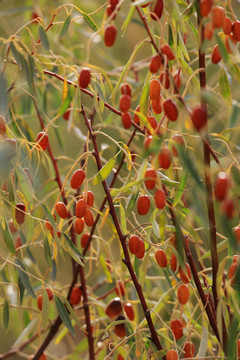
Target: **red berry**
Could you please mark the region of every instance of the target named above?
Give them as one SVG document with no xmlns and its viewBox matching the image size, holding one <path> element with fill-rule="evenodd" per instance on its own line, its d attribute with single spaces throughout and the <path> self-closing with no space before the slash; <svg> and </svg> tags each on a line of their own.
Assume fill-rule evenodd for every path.
<svg viewBox="0 0 240 360">
<path fill-rule="evenodd" d="M 173 272 L 175 272 L 177 268 L 177 259 L 175 254 L 173 253 L 171 257 L 170 264 L 170 266 Z"/>
<path fill-rule="evenodd" d="M 125 112 L 124 114 L 123 112 L 121 117 L 122 123 L 125 129 L 129 129 L 131 126 L 131 119 L 132 121 L 131 114 L 129 112 Z"/>
<path fill-rule="evenodd" d="M 211 60 L 213 64 L 218 64 L 220 62 L 222 58 L 220 53 L 218 45 L 215 45 L 213 49 L 212 56 L 211 55 Z"/>
<path fill-rule="evenodd" d="M 210 12 L 212 8 L 213 2 L 213 0 L 200 0 L 200 12 L 202 17 L 206 17 Z"/>
<path fill-rule="evenodd" d="M 121 94 L 123 95 L 125 94 L 131 97 L 132 92 L 131 85 L 127 83 L 123 83 L 121 86 Z"/>
<path fill-rule="evenodd" d="M 184 140 L 182 136 L 183 135 L 178 134 L 174 134 L 173 138 L 173 142 L 177 143 L 178 145 L 183 147 L 185 145 Z M 179 155 L 177 150 L 175 146 L 173 145 L 172 149 L 173 155 L 173 156 L 177 156 Z"/>
<path fill-rule="evenodd" d="M 109 18 L 111 16 L 115 9 L 116 8 L 111 5 L 108 5 L 106 9 L 107 15 Z M 113 21 L 116 17 L 116 13 L 115 13 L 112 18 Z"/>
<path fill-rule="evenodd" d="M 163 0 L 154 0 L 156 1 L 152 1 L 151 6 L 151 16 L 152 20 L 158 21 L 162 16 L 164 5 Z"/>
<path fill-rule="evenodd" d="M 43 132 L 40 132 L 37 137 L 36 142 L 38 142 L 39 145 L 42 149 L 44 151 L 47 149 L 48 145 L 49 142 L 47 133 Z"/>
<path fill-rule="evenodd" d="M 94 193 L 92 191 L 88 191 L 87 194 L 87 205 L 90 207 L 92 207 L 94 203 Z"/>
<path fill-rule="evenodd" d="M 151 103 L 152 109 L 154 113 L 154 114 L 158 114 L 162 113 L 162 99 L 161 94 L 158 99 L 153 99 Z"/>
<path fill-rule="evenodd" d="M 204 38 L 210 41 L 212 38 L 214 33 L 214 29 L 212 23 L 213 22 L 208 22 L 210 23 L 207 23 L 204 29 Z"/>
<path fill-rule="evenodd" d="M 178 360 L 179 358 L 177 352 L 174 350 L 168 350 L 166 354 L 166 360 Z"/>
<path fill-rule="evenodd" d="M 185 266 L 186 272 L 184 271 L 183 270 L 181 266 L 179 268 L 179 273 L 182 281 L 186 284 L 190 282 L 191 278 L 191 270 L 189 264 L 186 263 Z"/>
<path fill-rule="evenodd" d="M 136 114 L 134 114 L 133 121 L 137 124 L 139 124 L 140 123 L 140 119 L 138 115 Z M 138 106 L 140 105 L 138 105 L 135 110 L 137 112 L 139 112 L 140 107 Z"/>
<path fill-rule="evenodd" d="M 189 299 L 189 289 L 187 285 L 183 284 L 181 284 L 178 289 L 177 294 L 178 299 L 179 303 L 183 305 L 187 303 Z"/>
<path fill-rule="evenodd" d="M 165 56 L 166 54 L 167 58 L 169 61 L 174 60 L 175 56 L 171 48 L 168 44 L 166 44 L 161 47 L 161 51 Z"/>
<path fill-rule="evenodd" d="M 104 42 L 107 47 L 112 47 L 114 44 L 116 37 L 117 33 L 117 29 L 115 25 L 109 25 L 105 28 L 104 37 Z"/>
<path fill-rule="evenodd" d="M 144 181 L 145 183 L 146 188 L 149 189 L 149 190 L 154 188 L 156 184 L 157 175 L 155 171 L 156 170 L 151 169 L 147 169 L 144 176 L 145 178 L 149 178 Z"/>
<path fill-rule="evenodd" d="M 240 41 L 240 21 L 235 21 L 232 25 L 232 32 L 235 39 L 235 40 Z"/>
<path fill-rule="evenodd" d="M 144 241 L 140 239 L 139 243 L 139 247 L 137 253 L 136 251 L 135 255 L 138 259 L 142 259 L 144 257 L 145 253 L 145 245 Z"/>
<path fill-rule="evenodd" d="M 81 218 L 77 218 L 74 224 L 74 228 L 77 234 L 81 234 L 83 232 L 85 223 L 84 221 L 85 220 Z"/>
<path fill-rule="evenodd" d="M 88 233 L 84 233 L 81 237 L 81 247 L 84 248 L 86 247 L 89 237 L 89 234 Z"/>
<path fill-rule="evenodd" d="M 148 149 L 151 144 L 153 140 L 153 136 L 150 135 L 146 137 L 144 142 L 144 146 L 146 150 Z"/>
<path fill-rule="evenodd" d="M 239 245 L 240 243 L 240 226 L 236 226 L 238 227 L 235 227 L 233 231 L 235 236 L 238 243 Z"/>
<path fill-rule="evenodd" d="M 180 89 L 181 85 L 181 76 L 178 72 L 177 74 L 175 74 L 173 78 L 174 78 L 174 82 L 177 89 L 178 91 Z"/>
<path fill-rule="evenodd" d="M 76 286 L 77 287 L 74 287 L 71 293 L 70 300 L 70 304 L 73 305 L 77 305 L 79 304 L 81 300 L 82 292 L 80 288 Z"/>
<path fill-rule="evenodd" d="M 49 301 L 53 300 L 53 295 L 52 291 L 48 288 L 45 289 L 48 295 Z"/>
<path fill-rule="evenodd" d="M 163 251 L 165 250 L 160 249 L 158 250 L 157 250 L 155 254 L 155 258 L 158 264 L 161 268 L 165 268 L 167 265 L 167 257 L 165 252 Z"/>
<path fill-rule="evenodd" d="M 236 283 L 236 274 L 238 266 L 239 265 L 235 262 L 234 262 L 230 265 L 229 270 L 228 276 L 232 286 L 233 285 Z"/>
<path fill-rule="evenodd" d="M 182 320 L 176 319 L 175 319 L 170 322 L 170 327 L 173 333 L 176 340 L 179 340 L 183 335 L 183 325 L 181 321 Z"/>
<path fill-rule="evenodd" d="M 111 6 L 115 7 L 114 8 L 118 5 L 119 1 L 120 0 L 109 0 Z"/>
<path fill-rule="evenodd" d="M 135 317 L 134 311 L 133 307 L 131 303 L 126 303 L 124 306 L 124 310 L 126 314 L 130 321 L 133 321 Z"/>
<path fill-rule="evenodd" d="M 124 296 L 125 294 L 125 284 L 123 282 L 119 281 L 118 280 L 116 287 L 115 286 L 115 291 L 118 296 L 121 296 L 119 295 Z"/>
<path fill-rule="evenodd" d="M 175 102 L 171 99 L 166 99 L 163 104 L 163 108 L 166 115 L 170 121 L 176 121 L 178 116 L 178 110 Z"/>
<path fill-rule="evenodd" d="M 151 128 L 153 129 L 157 129 L 158 125 L 156 118 L 153 116 L 149 116 L 147 117 L 148 123 L 149 123 Z M 151 133 L 149 129 L 147 129 L 148 134 L 149 134 Z"/>
<path fill-rule="evenodd" d="M 124 360 L 123 356 L 120 354 L 118 354 L 117 360 Z"/>
<path fill-rule="evenodd" d="M 128 95 L 122 95 L 120 98 L 119 107 L 121 111 L 121 112 L 125 113 L 126 111 L 127 113 L 130 108 L 131 104 L 131 97 Z"/>
<path fill-rule="evenodd" d="M 22 244 L 21 238 L 19 235 L 16 239 L 15 244 L 15 248 L 16 250 L 23 245 Z"/>
<path fill-rule="evenodd" d="M 126 331 L 125 324 L 123 323 L 116 325 L 114 331 L 117 336 L 121 338 L 126 336 Z M 125 317 L 121 315 L 115 320 L 125 320 Z"/>
<path fill-rule="evenodd" d="M 66 205 L 62 202 L 57 202 L 55 206 L 56 211 L 60 218 L 61 217 L 62 219 L 66 219 L 68 216 L 68 211 Z"/>
<path fill-rule="evenodd" d="M 143 195 L 139 196 L 139 197 L 137 201 L 137 210 L 139 215 L 146 215 L 148 213 L 150 206 L 150 200 L 148 196 L 149 195 Z"/>
<path fill-rule="evenodd" d="M 5 135 L 6 133 L 6 123 L 5 125 L 6 121 L 5 119 L 1 114 L 0 117 L 0 135 Z"/>
<path fill-rule="evenodd" d="M 84 88 L 84 89 L 87 88 L 90 83 L 91 79 L 91 74 L 89 68 L 86 68 L 86 67 L 82 69 L 79 75 L 78 81 L 79 87 Z"/>
<path fill-rule="evenodd" d="M 140 244 L 140 239 L 137 235 L 133 235 L 131 236 L 130 237 L 128 243 L 129 246 L 129 250 L 132 254 L 136 254 L 138 252 Z"/>
<path fill-rule="evenodd" d="M 73 189 L 78 189 L 82 184 L 86 176 L 86 173 L 81 169 L 77 169 L 73 174 L 70 181 L 70 184 Z"/>
<path fill-rule="evenodd" d="M 11 219 L 8 224 L 10 232 L 13 234 L 17 232 L 19 230 L 15 228 L 13 220 Z"/>
<path fill-rule="evenodd" d="M 226 35 L 230 35 L 232 31 L 232 23 L 230 18 L 229 17 L 225 17 L 224 20 L 223 27 L 223 31 L 225 34 Z"/>
<path fill-rule="evenodd" d="M 168 169 L 170 167 L 171 163 L 171 154 L 170 150 L 166 147 L 163 147 L 160 152 L 158 156 L 158 158 L 159 166 L 164 169 Z"/>
<path fill-rule="evenodd" d="M 157 189 L 154 195 L 155 204 L 158 209 L 163 209 L 165 207 L 166 203 L 166 197 L 165 192 L 161 189 Z"/>
<path fill-rule="evenodd" d="M 75 212 L 75 216 L 79 218 L 80 218 L 84 217 L 87 206 L 85 199 L 82 199 L 78 200 L 78 201 L 76 205 Z"/>
<path fill-rule="evenodd" d="M 43 353 L 39 358 L 39 360 L 47 360 L 47 356 Z"/>
<path fill-rule="evenodd" d="M 25 205 L 22 203 L 18 203 L 15 208 L 15 219 L 18 224 L 23 224 L 25 219 L 25 215 L 26 209 Z"/>
<path fill-rule="evenodd" d="M 140 6 L 143 8 L 147 8 L 145 7 L 149 6 L 150 2 L 147 3 Z"/>
<path fill-rule="evenodd" d="M 151 100 L 155 99 L 155 100 L 159 99 L 160 95 L 161 88 L 160 81 L 156 79 L 152 79 L 150 82 L 149 89 L 149 96 Z"/>
<path fill-rule="evenodd" d="M 121 314 L 122 310 L 122 305 L 119 297 L 117 297 L 110 301 L 110 302 L 106 308 L 105 312 L 107 316 L 113 319 L 119 315 Z"/>
<path fill-rule="evenodd" d="M 92 211 L 88 208 L 86 208 L 84 216 L 84 220 L 87 226 L 91 227 L 92 225 L 93 227 L 94 221 L 94 217 Z"/>
<path fill-rule="evenodd" d="M 161 57 L 158 53 L 157 55 L 153 56 L 149 65 L 149 70 L 150 72 L 155 74 L 156 73 L 157 73 L 160 68 L 162 64 Z"/>
<path fill-rule="evenodd" d="M 224 213 L 226 216 L 226 217 L 230 219 L 231 218 L 234 216 L 234 209 L 235 209 L 233 200 L 231 199 L 224 199 L 221 204 L 221 208 Z"/>
<path fill-rule="evenodd" d="M 160 74 L 160 78 L 159 78 L 162 85 L 165 89 L 169 89 L 170 85 L 169 73 L 166 70 L 165 72 L 161 72 Z"/>
<path fill-rule="evenodd" d="M 237 342 L 237 352 L 239 358 L 240 356 L 240 339 L 238 339 Z M 238 360 L 239 360 L 239 359 L 238 358 Z"/>
<path fill-rule="evenodd" d="M 217 7 L 217 6 L 212 8 L 212 22 L 214 27 L 217 28 L 222 28 L 224 23 L 225 13 L 225 11 L 223 7 Z"/>
<path fill-rule="evenodd" d="M 40 311 L 42 311 L 42 294 L 40 294 L 37 299 L 37 304 Z"/>
<path fill-rule="evenodd" d="M 221 171 L 217 176 L 215 183 L 214 191 L 216 199 L 220 201 L 224 200 L 228 192 L 230 184 L 229 178 L 227 174 L 225 172 Z"/>
<path fill-rule="evenodd" d="M 192 358 L 194 357 L 195 347 L 193 343 L 191 342 L 186 342 L 183 348 L 184 352 L 184 358 Z"/>
<path fill-rule="evenodd" d="M 71 110 L 67 110 L 63 115 L 64 120 L 68 121 L 70 116 Z"/>
<path fill-rule="evenodd" d="M 206 126 L 207 122 L 207 108 L 205 104 L 203 104 L 196 106 L 193 110 L 191 116 L 192 121 L 196 129 L 199 131 Z"/>
</svg>

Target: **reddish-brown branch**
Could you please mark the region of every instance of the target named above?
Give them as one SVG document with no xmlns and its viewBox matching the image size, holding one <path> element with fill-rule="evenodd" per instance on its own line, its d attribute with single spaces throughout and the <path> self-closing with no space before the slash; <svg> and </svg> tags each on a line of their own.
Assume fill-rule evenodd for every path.
<svg viewBox="0 0 240 360">
<path fill-rule="evenodd" d="M 124 260 L 123 260 L 127 267 L 135 287 L 137 292 L 148 324 L 151 334 L 152 340 L 158 350 L 162 349 L 159 339 L 152 321 L 150 310 L 148 309 L 144 295 L 142 291 L 142 286 L 138 281 L 135 273 L 132 266 L 127 246 L 126 241 L 126 236 L 122 233 L 120 225 L 116 214 L 115 209 L 109 188 L 105 179 L 102 183 L 108 202 L 110 209 L 110 213 L 112 217 L 119 239 L 121 243 L 124 254 Z M 98 170 L 99 171 L 101 170 L 102 166 L 95 134 L 92 130 L 90 122 L 87 117 L 82 105 L 82 113 L 92 141 L 95 152 L 95 156 L 97 164 Z M 166 358 L 165 356 L 161 357 L 165 360 Z"/>
</svg>

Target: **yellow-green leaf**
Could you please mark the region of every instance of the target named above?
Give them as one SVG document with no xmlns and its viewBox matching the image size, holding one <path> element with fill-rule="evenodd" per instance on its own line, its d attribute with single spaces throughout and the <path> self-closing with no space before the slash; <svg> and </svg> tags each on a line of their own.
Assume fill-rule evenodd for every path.
<svg viewBox="0 0 240 360">
<path fill-rule="evenodd" d="M 115 164 L 116 160 L 115 156 L 114 158 L 111 158 L 102 168 L 96 175 L 94 179 L 93 180 L 93 185 L 97 185 L 99 183 L 103 181 L 108 177 L 112 170 Z"/>
<path fill-rule="evenodd" d="M 218 77 L 219 83 L 219 88 L 222 96 L 226 101 L 229 106 L 231 105 L 232 99 L 231 94 L 231 90 L 227 74 L 223 67 L 219 70 L 219 79 Z"/>
</svg>

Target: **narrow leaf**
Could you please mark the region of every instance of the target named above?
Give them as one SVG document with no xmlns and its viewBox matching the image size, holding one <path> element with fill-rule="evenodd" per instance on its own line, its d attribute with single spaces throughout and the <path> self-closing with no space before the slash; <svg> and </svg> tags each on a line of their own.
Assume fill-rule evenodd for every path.
<svg viewBox="0 0 240 360">
<path fill-rule="evenodd" d="M 63 37 L 63 36 L 67 31 L 71 21 L 71 15 L 68 15 L 65 20 L 60 32 L 59 37 L 59 38 Z"/>
<path fill-rule="evenodd" d="M 87 14 L 83 12 L 82 13 L 82 14 L 86 22 L 87 22 L 91 29 L 95 31 L 96 33 L 98 30 L 98 28 L 96 24 L 91 17 Z"/>
<path fill-rule="evenodd" d="M 206 327 L 204 326 L 203 328 L 201 340 L 198 353 L 197 357 L 199 358 L 207 356 L 206 355 L 208 344 L 208 331 Z"/>
<path fill-rule="evenodd" d="M 139 108 L 140 113 L 142 113 L 146 118 L 148 113 L 149 99 L 149 82 L 147 82 L 144 87 L 142 91 L 140 99 Z M 141 118 L 141 116 L 140 119 L 140 124 L 141 126 L 145 124 L 142 124 Z"/>
<path fill-rule="evenodd" d="M 8 328 L 9 322 L 9 304 L 7 300 L 8 299 L 5 299 L 3 309 L 3 321 L 5 330 L 9 329 Z"/>
<path fill-rule="evenodd" d="M 127 16 L 122 26 L 121 30 L 123 31 L 123 35 L 124 35 L 129 24 L 132 18 L 135 11 L 135 7 L 133 5 L 130 9 L 130 11 L 129 11 Z M 135 3 L 131 4 L 134 5 L 135 5 Z"/>
<path fill-rule="evenodd" d="M 76 256 L 80 262 L 80 263 L 83 267 L 83 264 L 81 260 L 84 260 L 85 258 L 80 252 L 78 249 L 71 240 L 64 232 L 63 234 L 71 250 Z"/>
<path fill-rule="evenodd" d="M 48 323 L 49 315 L 49 299 L 48 294 L 44 287 L 43 286 L 42 297 L 42 328 L 45 329 L 46 329 Z"/>
<path fill-rule="evenodd" d="M 44 251 L 45 257 L 49 266 L 52 266 L 51 252 L 48 240 L 46 236 L 44 236 Z"/>
<path fill-rule="evenodd" d="M 111 158 L 102 168 L 97 174 L 93 180 L 92 184 L 95 185 L 103 181 L 108 177 L 112 170 L 116 161 L 116 160 L 115 156 L 114 158 Z"/>
<path fill-rule="evenodd" d="M 124 234 L 128 233 L 127 232 L 127 225 L 126 221 L 125 210 L 121 204 L 120 205 L 120 222 L 123 233 Z"/>
<path fill-rule="evenodd" d="M 186 183 L 188 178 L 188 173 L 185 173 L 181 178 L 177 191 L 175 195 L 173 203 L 173 207 L 174 207 L 178 204 L 182 197 L 183 192 L 185 188 Z"/>
<path fill-rule="evenodd" d="M 45 49 L 48 50 L 50 49 L 49 41 L 45 30 L 42 25 L 39 25 L 39 33 L 40 39 Z"/>
<path fill-rule="evenodd" d="M 36 330 L 38 321 L 39 321 L 39 317 L 35 317 L 22 332 L 20 336 L 18 338 L 12 347 L 14 348 L 20 344 L 25 340 L 26 340 L 31 333 L 35 330 Z"/>
<path fill-rule="evenodd" d="M 228 104 L 230 107 L 232 99 L 231 98 L 231 90 L 229 82 L 228 77 L 225 70 L 221 66 L 221 68 L 219 71 L 219 87 L 221 94 Z"/>
<path fill-rule="evenodd" d="M 63 303 L 59 297 L 55 295 L 54 297 L 57 310 L 60 317 L 64 324 L 71 333 L 74 337 L 75 336 L 75 332 L 73 327 L 67 310 Z"/>
<path fill-rule="evenodd" d="M 13 242 L 12 236 L 9 230 L 8 224 L 6 220 L 5 213 L 4 216 L 4 229 L 1 223 L 0 224 L 0 229 L 2 233 L 3 239 L 10 252 L 14 255 L 15 255 L 15 248 Z"/>
<path fill-rule="evenodd" d="M 27 274 L 17 267 L 17 269 L 18 273 L 23 285 L 27 290 L 33 298 L 37 298 L 36 297 L 31 284 L 29 278 Z M 24 270 L 25 270 L 25 268 L 23 264 L 19 259 L 15 259 L 15 264 L 19 266 Z"/>
</svg>

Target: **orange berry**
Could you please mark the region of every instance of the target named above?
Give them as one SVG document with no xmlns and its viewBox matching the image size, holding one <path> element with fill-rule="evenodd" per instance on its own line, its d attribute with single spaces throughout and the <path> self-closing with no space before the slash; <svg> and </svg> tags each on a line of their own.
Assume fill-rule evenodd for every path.
<svg viewBox="0 0 240 360">
<path fill-rule="evenodd" d="M 156 118 L 153 116 L 149 116 L 147 117 L 148 123 L 149 123 L 151 128 L 154 129 L 156 129 L 158 125 Z M 151 134 L 150 130 L 148 128 L 147 130 L 148 134 Z"/>
<path fill-rule="evenodd" d="M 12 219 L 11 219 L 8 224 L 10 232 L 13 234 L 17 232 L 19 230 L 15 228 L 14 224 Z"/>
<path fill-rule="evenodd" d="M 173 78 L 174 80 L 175 85 L 178 91 L 180 89 L 181 85 L 181 76 L 178 72 L 177 74 L 175 74 Z"/>
<path fill-rule="evenodd" d="M 160 249 L 158 250 L 157 250 L 155 254 L 155 258 L 158 264 L 161 268 L 165 268 L 167 265 L 167 257 L 165 252 L 163 251 L 165 250 Z"/>
<path fill-rule="evenodd" d="M 202 17 L 206 17 L 210 12 L 212 8 L 213 2 L 212 0 L 200 0 L 200 12 Z"/>
<path fill-rule="evenodd" d="M 151 100 L 155 99 L 155 100 L 159 99 L 160 95 L 161 88 L 160 81 L 156 79 L 152 79 L 150 82 L 149 89 L 149 96 Z"/>
<path fill-rule="evenodd" d="M 40 357 L 39 360 L 47 360 L 47 356 L 43 353 Z"/>
<path fill-rule="evenodd" d="M 170 326 L 170 327 L 173 333 L 176 340 L 179 340 L 183 335 L 183 325 L 181 321 L 182 320 L 176 319 L 172 320 L 171 319 Z"/>
<path fill-rule="evenodd" d="M 140 123 L 140 119 L 138 115 L 136 114 L 134 114 L 133 121 L 137 124 L 139 124 Z M 140 107 L 138 106 L 140 105 L 138 105 L 135 110 L 137 112 L 139 112 Z"/>
<path fill-rule="evenodd" d="M 84 233 L 81 237 L 81 247 L 84 248 L 86 247 L 89 237 L 89 234 L 88 233 Z"/>
<path fill-rule="evenodd" d="M 138 252 L 140 244 L 140 238 L 136 235 L 132 235 L 132 237 L 131 235 L 128 241 L 129 249 L 129 250 L 132 254 L 136 254 Z"/>
<path fill-rule="evenodd" d="M 238 243 L 239 245 L 240 243 L 240 226 L 236 226 L 238 227 L 235 227 L 233 231 L 235 236 Z"/>
<path fill-rule="evenodd" d="M 77 169 L 73 174 L 70 181 L 70 184 L 73 189 L 78 189 L 82 184 L 86 176 L 86 173 L 81 169 Z"/>
<path fill-rule="evenodd" d="M 183 305 L 187 303 L 189 299 L 189 289 L 187 285 L 183 284 L 181 284 L 178 289 L 177 291 L 177 295 L 179 303 Z"/>
<path fill-rule="evenodd" d="M 144 241 L 140 239 L 139 244 L 139 246 L 138 250 L 135 255 L 138 259 L 142 259 L 144 257 L 145 253 L 145 245 Z"/>
<path fill-rule="evenodd" d="M 239 358 L 240 356 L 240 339 L 238 339 L 237 342 L 237 352 Z"/>
<path fill-rule="evenodd" d="M 117 29 L 115 25 L 109 25 L 105 28 L 104 37 L 104 42 L 107 47 L 112 47 L 114 44 L 116 37 L 117 33 Z"/>
<path fill-rule="evenodd" d="M 84 89 L 87 88 L 90 83 L 91 79 L 91 74 L 89 68 L 85 67 L 80 71 L 80 72 L 78 80 L 79 87 L 84 88 Z"/>
<path fill-rule="evenodd" d="M 180 265 L 179 269 L 179 273 L 182 281 L 186 284 L 190 282 L 191 278 L 191 271 L 190 267 L 188 263 L 186 263 L 185 266 L 186 272 L 184 272 Z"/>
<path fill-rule="evenodd" d="M 53 300 L 53 295 L 52 291 L 48 288 L 45 289 L 48 295 L 48 297 L 50 301 Z"/>
<path fill-rule="evenodd" d="M 195 347 L 193 343 L 191 342 L 186 342 L 183 348 L 184 352 L 184 358 L 192 358 L 194 357 Z"/>
<path fill-rule="evenodd" d="M 92 191 L 88 191 L 87 194 L 87 205 L 90 207 L 92 207 L 94 203 L 94 193 Z"/>
<path fill-rule="evenodd" d="M 114 331 L 117 336 L 121 338 L 126 336 L 126 331 L 125 324 L 123 323 L 116 325 Z M 125 317 L 121 315 L 115 320 L 125 320 Z"/>
<path fill-rule="evenodd" d="M 231 199 L 224 199 L 221 204 L 221 208 L 223 212 L 226 216 L 226 217 L 230 219 L 231 218 L 234 216 L 234 212 L 235 208 L 234 205 L 234 201 Z"/>
<path fill-rule="evenodd" d="M 47 133 L 43 132 L 40 132 L 37 137 L 36 142 L 38 142 L 38 144 L 42 149 L 44 151 L 47 149 L 49 141 Z"/>
<path fill-rule="evenodd" d="M 204 29 L 204 38 L 210 41 L 212 38 L 214 33 L 214 29 L 212 23 L 213 22 L 208 22 L 210 23 L 207 23 Z"/>
<path fill-rule="evenodd" d="M 124 360 L 123 356 L 120 354 L 118 354 L 117 360 Z"/>
<path fill-rule="evenodd" d="M 5 125 L 6 121 L 5 119 L 1 114 L 0 117 L 0 135 L 5 135 L 6 133 L 6 123 Z"/>
<path fill-rule="evenodd" d="M 82 199 L 78 200 L 78 201 L 76 205 L 75 212 L 75 216 L 79 218 L 80 218 L 84 217 L 87 206 L 85 199 Z"/>
<path fill-rule="evenodd" d="M 163 10 L 164 6 L 163 0 L 154 0 L 156 1 L 152 1 L 151 6 L 151 16 L 152 20 L 157 21 L 162 17 Z"/>
<path fill-rule="evenodd" d="M 220 53 L 218 45 L 215 45 L 213 49 L 212 56 L 211 55 L 211 60 L 213 64 L 218 64 L 220 62 L 222 58 Z"/>
<path fill-rule="evenodd" d="M 158 156 L 158 158 L 159 166 L 164 169 L 168 169 L 170 167 L 171 163 L 171 154 L 170 150 L 166 147 L 163 147 L 160 152 Z"/>
<path fill-rule="evenodd" d="M 15 244 L 15 248 L 16 250 L 23 245 L 22 244 L 21 238 L 19 235 L 16 239 Z"/>
<path fill-rule="evenodd" d="M 175 59 L 175 56 L 171 48 L 168 44 L 166 44 L 161 47 L 161 52 L 165 55 L 166 55 L 168 60 L 170 61 Z"/>
<path fill-rule="evenodd" d="M 139 196 L 139 197 L 137 201 L 137 210 L 139 215 L 146 215 L 148 213 L 150 206 L 150 200 L 148 196 L 149 195 L 143 195 Z"/>
<path fill-rule="evenodd" d="M 127 113 L 130 108 L 131 104 L 131 97 L 129 95 L 123 94 L 125 95 L 121 95 L 119 103 L 119 107 L 121 111 L 121 112 L 125 113 L 126 111 Z"/>
<path fill-rule="evenodd" d="M 48 230 L 53 231 L 53 228 L 51 224 L 48 219 L 47 217 L 46 219 L 46 223 L 45 223 L 47 231 Z M 57 215 L 53 214 L 52 215 L 54 219 L 55 222 L 56 220 L 56 216 Z"/>
<path fill-rule="evenodd" d="M 217 6 L 212 8 L 212 22 L 214 27 L 217 28 L 222 28 L 224 24 L 225 12 L 225 11 L 223 7 L 217 7 Z"/>
<path fill-rule="evenodd" d="M 169 73 L 166 70 L 165 72 L 161 72 L 160 74 L 160 78 L 159 78 L 162 85 L 165 89 L 169 89 L 170 85 Z"/>
<path fill-rule="evenodd" d="M 178 360 L 179 358 L 177 352 L 174 350 L 168 350 L 166 354 L 166 360 Z"/>
<path fill-rule="evenodd" d="M 129 129 L 131 126 L 131 122 L 132 118 L 130 113 L 129 112 L 125 112 L 124 114 L 123 112 L 121 117 L 122 123 L 125 129 Z"/>
<path fill-rule="evenodd" d="M 223 31 L 225 34 L 226 35 L 230 35 L 232 31 L 232 23 L 230 18 L 229 17 L 225 17 L 224 20 L 223 27 Z"/>
<path fill-rule="evenodd" d="M 76 286 L 76 287 L 73 288 L 71 293 L 70 300 L 70 304 L 73 305 L 77 305 L 79 304 L 81 300 L 82 292 L 80 288 Z"/>
<path fill-rule="evenodd" d="M 121 314 L 122 310 L 122 305 L 119 297 L 115 297 L 117 298 L 112 299 L 108 305 L 107 306 L 105 311 L 106 315 L 112 319 L 113 319 L 119 315 Z"/>
<path fill-rule="evenodd" d="M 81 218 L 77 218 L 74 224 L 74 228 L 77 234 L 81 234 L 83 232 L 85 223 L 84 221 L 85 220 Z"/>
<path fill-rule="evenodd" d="M 56 211 L 60 218 L 61 217 L 62 219 L 66 219 L 68 216 L 68 211 L 66 205 L 62 202 L 57 202 L 55 206 Z"/>
<path fill-rule="evenodd" d="M 146 178 L 150 178 L 148 179 L 144 180 L 146 188 L 150 190 L 154 188 L 156 184 L 157 175 L 155 171 L 156 170 L 151 169 L 147 169 L 144 176 Z"/>
<path fill-rule="evenodd" d="M 161 57 L 158 53 L 157 55 L 153 56 L 150 63 L 149 67 L 149 71 L 152 73 L 157 73 L 160 68 L 162 64 Z"/>
<path fill-rule="evenodd" d="M 232 30 L 233 36 L 235 40 L 240 41 L 240 21 L 235 21 L 232 25 Z"/>
<path fill-rule="evenodd" d="M 133 321 L 135 317 L 134 311 L 133 307 L 131 303 L 126 303 L 124 306 L 124 310 L 126 314 L 130 321 Z"/>
<path fill-rule="evenodd" d="M 161 189 L 157 189 L 154 195 L 154 198 L 156 206 L 159 209 L 163 209 L 165 207 L 166 203 L 166 197 L 165 192 Z"/>
<path fill-rule="evenodd" d="M 92 225 L 93 227 L 94 221 L 94 217 L 92 211 L 88 208 L 86 208 L 84 215 L 84 220 L 87 226 L 91 227 Z"/>
<path fill-rule="evenodd" d="M 170 266 L 173 272 L 175 272 L 177 268 L 177 259 L 175 254 L 173 253 L 171 257 L 170 264 Z"/>
<path fill-rule="evenodd" d="M 125 294 L 125 284 L 123 282 L 119 281 L 118 280 L 116 287 L 115 286 L 115 291 L 118 296 L 121 296 L 119 295 L 124 296 Z"/>
<path fill-rule="evenodd" d="M 131 85 L 127 83 L 123 83 L 121 86 L 121 94 L 123 95 L 125 94 L 131 97 L 132 92 Z"/>
<path fill-rule="evenodd" d="M 152 109 L 154 113 L 154 114 L 158 114 L 162 113 L 162 99 L 161 94 L 158 99 L 153 99 L 151 103 Z"/>
<path fill-rule="evenodd" d="M 63 115 L 64 120 L 68 121 L 70 116 L 71 110 L 67 110 Z"/>
<path fill-rule="evenodd" d="M 166 99 L 163 104 L 163 107 L 165 114 L 170 121 L 176 121 L 178 116 L 178 110 L 175 102 L 171 99 Z"/>
<path fill-rule="evenodd" d="M 205 104 L 200 104 L 194 108 L 192 112 L 191 117 L 193 124 L 198 131 L 199 131 L 206 126 L 207 122 L 207 108 Z"/>
<path fill-rule="evenodd" d="M 216 199 L 220 201 L 224 200 L 228 192 L 230 184 L 230 181 L 228 176 L 225 172 L 221 171 L 217 176 L 215 183 L 214 191 Z"/>
<path fill-rule="evenodd" d="M 15 208 L 15 219 L 18 224 L 23 224 L 25 219 L 25 215 L 26 209 L 25 205 L 22 203 L 18 203 Z"/>
<path fill-rule="evenodd" d="M 40 311 L 42 311 L 42 294 L 40 294 L 37 299 L 37 304 Z"/>
</svg>

